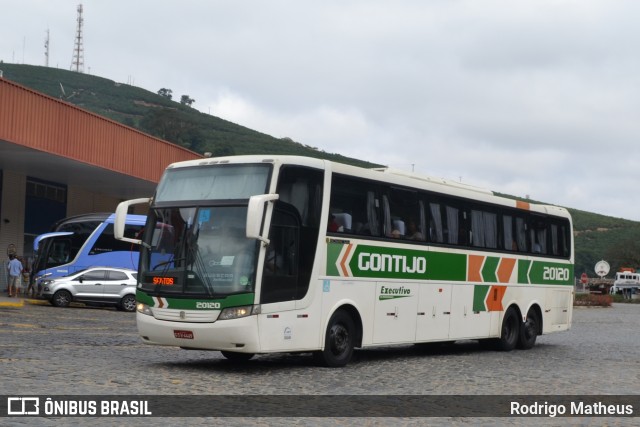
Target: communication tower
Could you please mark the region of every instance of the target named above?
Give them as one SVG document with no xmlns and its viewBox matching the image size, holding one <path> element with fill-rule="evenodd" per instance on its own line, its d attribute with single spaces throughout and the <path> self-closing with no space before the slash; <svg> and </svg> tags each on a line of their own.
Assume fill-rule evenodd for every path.
<svg viewBox="0 0 640 427">
<path fill-rule="evenodd" d="M 83 7 L 80 3 L 77 8 L 77 25 L 74 48 L 73 54 L 73 58 L 71 68 L 72 71 L 80 72 L 84 72 L 84 60 L 83 37 Z"/>
<path fill-rule="evenodd" d="M 49 30 L 48 28 L 46 32 L 45 45 L 44 43 L 45 51 L 45 66 L 48 67 L 49 65 L 49 43 L 50 35 Z"/>
</svg>

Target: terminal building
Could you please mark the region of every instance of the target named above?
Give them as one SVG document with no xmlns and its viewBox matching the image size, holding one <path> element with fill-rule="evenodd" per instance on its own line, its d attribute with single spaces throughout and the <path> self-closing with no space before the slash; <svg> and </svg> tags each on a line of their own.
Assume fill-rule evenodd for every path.
<svg viewBox="0 0 640 427">
<path fill-rule="evenodd" d="M 18 255 L 30 259 L 33 255 L 33 240 L 38 235 L 47 232 L 55 222 L 68 216 L 96 212 L 113 212 L 119 202 L 127 199 L 151 196 L 166 166 L 174 162 L 200 158 L 198 154 L 79 108 L 73 105 L 45 95 L 0 77 L 0 260 L 4 260 L 0 281 L 0 290 L 5 290 L 7 281 L 6 265 L 8 247 L 15 248 Z"/>
</svg>

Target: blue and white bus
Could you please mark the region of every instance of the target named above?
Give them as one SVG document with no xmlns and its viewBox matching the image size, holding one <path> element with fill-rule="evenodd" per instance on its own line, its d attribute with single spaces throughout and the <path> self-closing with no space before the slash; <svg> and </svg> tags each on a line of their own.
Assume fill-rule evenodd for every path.
<svg viewBox="0 0 640 427">
<path fill-rule="evenodd" d="M 54 224 L 51 232 L 40 235 L 34 241 L 34 249 L 36 256 L 33 267 L 35 284 L 39 285 L 43 280 L 68 275 L 92 266 L 122 267 L 138 270 L 139 246 L 114 239 L 114 214 L 106 213 L 92 213 L 65 218 Z M 125 234 L 131 237 L 138 236 L 144 225 L 147 218 L 143 215 L 126 215 Z"/>
</svg>

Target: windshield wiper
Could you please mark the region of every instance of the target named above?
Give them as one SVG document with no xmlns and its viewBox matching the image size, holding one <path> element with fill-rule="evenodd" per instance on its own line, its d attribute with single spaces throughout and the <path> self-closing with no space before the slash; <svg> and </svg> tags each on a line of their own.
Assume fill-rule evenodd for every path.
<svg viewBox="0 0 640 427">
<path fill-rule="evenodd" d="M 161 262 L 155 265 L 151 270 L 154 271 L 159 267 L 184 260 L 186 260 L 186 257 L 182 257 L 180 258 L 172 258 L 169 260 Z M 162 272 L 166 272 L 167 271 L 169 267 L 168 267 Z"/>
</svg>

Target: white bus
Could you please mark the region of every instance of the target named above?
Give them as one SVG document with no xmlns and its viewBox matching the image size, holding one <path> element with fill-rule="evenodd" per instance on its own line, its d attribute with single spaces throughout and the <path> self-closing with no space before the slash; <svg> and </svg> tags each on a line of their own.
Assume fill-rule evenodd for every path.
<svg viewBox="0 0 640 427">
<path fill-rule="evenodd" d="M 289 156 L 235 156 L 174 163 L 167 168 L 152 198 L 122 202 L 116 211 L 116 237 L 141 244 L 137 301 L 137 328 L 144 343 L 195 349 L 219 350 L 228 359 L 247 360 L 258 353 L 311 352 L 320 364 L 335 367 L 347 365 L 354 349 L 384 345 L 477 339 L 503 350 L 532 348 L 538 335 L 570 329 L 573 297 L 573 235 L 570 215 L 561 207 L 536 205 L 499 197 L 490 192 L 457 183 L 389 170 L 370 170 L 312 158 Z M 139 203 L 149 204 L 148 220 L 141 241 L 121 236 L 129 206 Z"/>
</svg>

